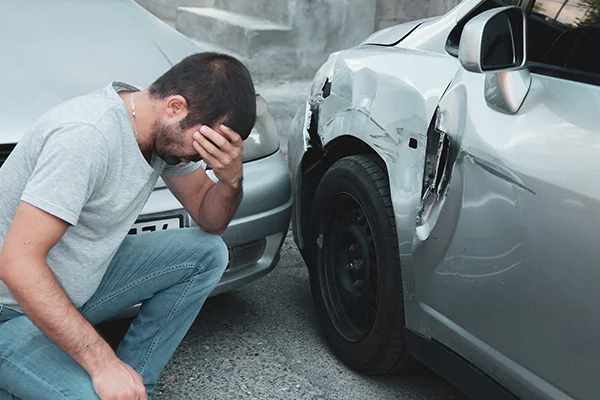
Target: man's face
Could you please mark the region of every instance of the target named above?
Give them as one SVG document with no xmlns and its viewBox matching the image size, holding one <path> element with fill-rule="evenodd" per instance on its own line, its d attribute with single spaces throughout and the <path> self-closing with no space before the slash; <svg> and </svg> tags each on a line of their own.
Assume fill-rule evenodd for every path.
<svg viewBox="0 0 600 400">
<path fill-rule="evenodd" d="M 164 109 L 162 117 L 155 121 L 152 127 L 152 132 L 154 139 L 154 152 L 169 165 L 175 165 L 180 163 L 195 162 L 202 160 L 194 146 L 194 133 L 199 131 L 203 124 L 198 123 L 184 130 L 183 126 L 188 126 L 185 120 L 188 115 L 187 103 L 183 97 L 178 95 L 174 95 L 166 99 L 163 103 Z M 220 121 L 213 130 L 227 139 L 227 135 L 217 128 L 224 121 Z"/>
<path fill-rule="evenodd" d="M 157 155 L 169 165 L 175 165 L 181 163 L 196 162 L 202 159 L 196 150 L 193 145 L 194 139 L 193 134 L 200 129 L 201 125 L 198 125 L 186 130 L 181 128 L 180 122 L 167 123 L 161 120 L 157 120 L 153 125 L 154 149 Z"/>
</svg>

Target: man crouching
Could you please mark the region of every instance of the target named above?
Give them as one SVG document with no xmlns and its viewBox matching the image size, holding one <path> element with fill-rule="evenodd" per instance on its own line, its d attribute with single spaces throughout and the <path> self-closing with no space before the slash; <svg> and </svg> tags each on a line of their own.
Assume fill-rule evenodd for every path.
<svg viewBox="0 0 600 400">
<path fill-rule="evenodd" d="M 33 399 L 145 399 L 150 397 L 161 373 L 224 272 L 228 261 L 227 247 L 219 235 L 226 229 L 242 198 L 242 161 L 243 141 L 250 133 L 256 120 L 256 97 L 249 71 L 236 59 L 217 53 L 200 53 L 185 58 L 144 90 L 116 81 L 103 89 L 63 103 L 43 115 L 17 145 L 0 171 L 0 397 Z M 161 176 L 166 185 L 200 227 L 127 235 Z M 141 302 L 141 308 L 115 353 L 92 326 L 113 317 Z M 207 163 L 218 178 L 216 185 L 205 173 Z"/>
</svg>

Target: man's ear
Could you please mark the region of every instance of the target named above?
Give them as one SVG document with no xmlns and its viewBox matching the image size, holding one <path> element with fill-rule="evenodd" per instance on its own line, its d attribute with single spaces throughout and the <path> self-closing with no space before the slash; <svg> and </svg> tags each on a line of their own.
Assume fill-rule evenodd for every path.
<svg viewBox="0 0 600 400">
<path fill-rule="evenodd" d="M 179 95 L 175 95 L 167 97 L 166 112 L 167 117 L 172 118 L 183 119 L 187 115 L 188 111 L 187 103 L 184 97 Z"/>
</svg>

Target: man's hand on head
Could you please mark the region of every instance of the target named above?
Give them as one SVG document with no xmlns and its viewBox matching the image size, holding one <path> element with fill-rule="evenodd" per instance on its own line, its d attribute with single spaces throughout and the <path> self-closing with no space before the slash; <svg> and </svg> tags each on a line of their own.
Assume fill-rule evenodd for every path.
<svg viewBox="0 0 600 400">
<path fill-rule="evenodd" d="M 243 175 L 242 156 L 244 145 L 242 138 L 237 132 L 221 124 L 217 131 L 206 126 L 202 127 L 199 132 L 194 133 L 193 146 L 205 162 L 211 166 L 216 177 L 219 181 L 215 184 L 207 174 L 205 170 L 201 168 L 190 174 L 176 177 L 166 177 L 165 182 L 177 199 L 181 202 L 197 224 L 205 231 L 214 234 L 222 234 L 228 226 L 243 198 L 243 192 L 242 179 Z"/>
<path fill-rule="evenodd" d="M 200 131 L 194 134 L 195 141 L 194 146 L 200 155 L 212 168 L 217 178 L 222 182 L 235 189 L 241 185 L 242 175 L 242 155 L 244 146 L 244 142 L 239 134 L 225 125 L 221 125 L 220 130 L 223 134 L 218 133 L 214 130 L 207 126 L 203 126 Z"/>
</svg>

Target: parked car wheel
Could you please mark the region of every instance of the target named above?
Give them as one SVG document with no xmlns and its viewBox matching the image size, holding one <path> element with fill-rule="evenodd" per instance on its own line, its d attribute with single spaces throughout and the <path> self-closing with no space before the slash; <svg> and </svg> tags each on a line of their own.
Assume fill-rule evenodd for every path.
<svg viewBox="0 0 600 400">
<path fill-rule="evenodd" d="M 335 354 L 350 367 L 363 373 L 376 374 L 390 373 L 406 368 L 410 363 L 411 357 L 407 351 L 404 334 L 404 316 L 401 273 L 396 229 L 387 176 L 384 168 L 376 157 L 361 155 L 346 157 L 336 162 L 326 173 L 317 188 L 313 204 L 310 225 L 313 229 L 310 235 L 315 247 L 309 265 L 311 288 L 318 316 L 326 337 Z"/>
</svg>

